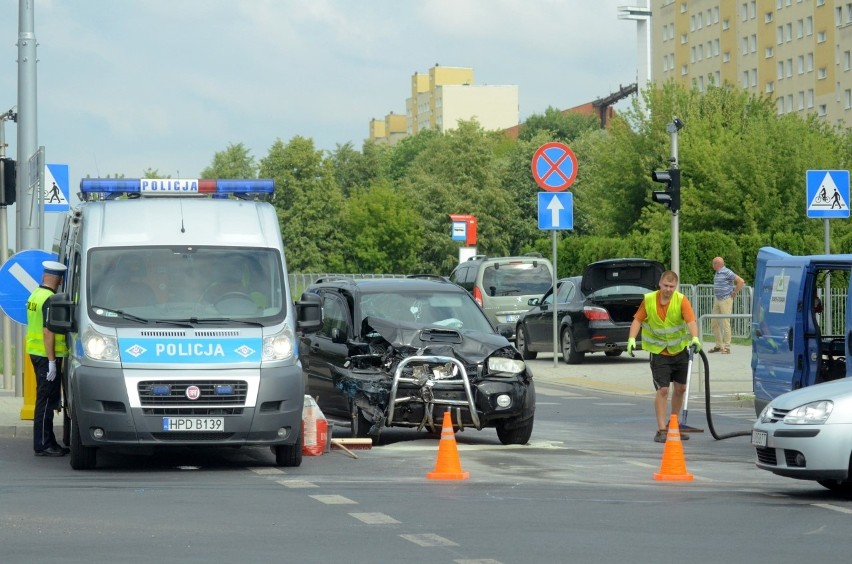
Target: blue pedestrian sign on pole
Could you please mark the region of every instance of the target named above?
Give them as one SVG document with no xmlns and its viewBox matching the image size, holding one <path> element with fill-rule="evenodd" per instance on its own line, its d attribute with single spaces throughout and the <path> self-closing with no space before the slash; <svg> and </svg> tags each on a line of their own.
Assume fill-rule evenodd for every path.
<svg viewBox="0 0 852 564">
<path fill-rule="evenodd" d="M 0 308 L 12 320 L 23 325 L 27 324 L 26 303 L 31 293 L 40 285 L 44 268 L 42 262 L 48 260 L 57 260 L 56 254 L 41 250 L 25 250 L 10 257 L 0 268 Z"/>
<path fill-rule="evenodd" d="M 573 194 L 570 192 L 538 192 L 538 223 L 539 229 L 546 230 L 569 230 L 573 229 Z"/>
<path fill-rule="evenodd" d="M 807 170 L 806 175 L 806 194 L 807 218 L 850 218 L 850 174 L 848 170 Z"/>
<path fill-rule="evenodd" d="M 45 212 L 64 212 L 68 211 L 70 207 L 69 200 L 70 189 L 69 184 L 69 169 L 68 165 L 56 164 L 46 164 L 44 173 L 44 208 Z"/>
</svg>

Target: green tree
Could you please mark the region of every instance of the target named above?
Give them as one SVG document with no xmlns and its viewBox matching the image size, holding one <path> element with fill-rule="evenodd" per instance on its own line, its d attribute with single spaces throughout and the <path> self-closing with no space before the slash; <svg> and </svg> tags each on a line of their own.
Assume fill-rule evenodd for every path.
<svg viewBox="0 0 852 564">
<path fill-rule="evenodd" d="M 342 231 L 348 235 L 344 250 L 346 272 L 361 273 L 417 273 L 421 268 L 419 244 L 423 235 L 422 219 L 400 192 L 393 190 L 386 182 L 367 188 L 355 188 L 346 203 L 341 224 Z"/>
<path fill-rule="evenodd" d="M 215 153 L 211 164 L 200 173 L 201 178 L 221 179 L 242 179 L 257 178 L 258 167 L 253 156 L 243 143 L 239 143 L 235 144 L 231 143 L 225 150 Z"/>
<path fill-rule="evenodd" d="M 543 114 L 533 114 L 527 118 L 519 132 L 519 140 L 529 141 L 543 133 L 551 141 L 556 141 L 569 144 L 585 132 L 600 129 L 600 118 L 595 115 L 586 115 L 574 112 L 564 112 L 553 107 L 548 107 Z"/>
</svg>

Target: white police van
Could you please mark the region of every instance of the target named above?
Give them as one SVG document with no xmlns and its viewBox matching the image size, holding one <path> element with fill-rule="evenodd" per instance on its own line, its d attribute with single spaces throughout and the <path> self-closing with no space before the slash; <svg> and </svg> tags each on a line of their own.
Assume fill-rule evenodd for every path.
<svg viewBox="0 0 852 564">
<path fill-rule="evenodd" d="M 279 466 L 299 466 L 302 458 L 302 418 L 305 384 L 298 354 L 296 331 L 311 332 L 320 327 L 318 299 L 293 304 L 288 283 L 284 249 L 275 208 L 266 201 L 274 192 L 273 180 L 137 179 L 85 179 L 81 181 L 82 203 L 68 212 L 59 243 L 60 260 L 69 267 L 63 286 L 48 307 L 48 328 L 67 334 L 69 354 L 64 366 L 66 390 L 66 440 L 70 441 L 70 459 L 73 469 L 95 468 L 98 449 L 116 447 L 219 446 L 270 446 Z"/>
<path fill-rule="evenodd" d="M 852 254 L 795 256 L 771 247 L 763 247 L 758 252 L 755 274 L 752 319 L 752 356 L 753 388 L 755 396 L 755 410 L 758 415 L 769 402 L 783 393 L 827 381 L 848 377 L 848 370 L 852 365 Z M 845 294 L 845 308 L 833 307 L 823 309 L 823 294 L 826 287 L 833 288 Z"/>
</svg>

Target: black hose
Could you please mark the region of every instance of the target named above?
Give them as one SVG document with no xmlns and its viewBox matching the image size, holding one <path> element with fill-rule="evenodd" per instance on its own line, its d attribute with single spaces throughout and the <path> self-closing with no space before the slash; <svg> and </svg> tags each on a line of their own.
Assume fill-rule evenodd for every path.
<svg viewBox="0 0 852 564">
<path fill-rule="evenodd" d="M 751 430 L 729 433 L 720 435 L 716 432 L 712 421 L 710 399 L 710 378 L 709 363 L 705 353 L 702 349 L 699 353 L 703 361 L 705 378 L 705 408 L 708 427 L 710 432 L 714 439 L 719 440 L 740 436 L 751 436 Z"/>
</svg>

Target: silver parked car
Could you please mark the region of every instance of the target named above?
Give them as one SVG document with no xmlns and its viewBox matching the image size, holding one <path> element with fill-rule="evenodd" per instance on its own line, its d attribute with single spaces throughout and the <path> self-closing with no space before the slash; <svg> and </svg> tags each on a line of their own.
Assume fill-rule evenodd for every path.
<svg viewBox="0 0 852 564">
<path fill-rule="evenodd" d="M 849 474 L 852 463 L 852 379 L 841 379 L 791 391 L 777 397 L 764 408 L 753 427 L 751 443 L 756 449 L 758 467 L 782 476 L 807 480 L 814 480 L 830 490 L 847 494 L 852 493 L 852 479 Z"/>
</svg>

